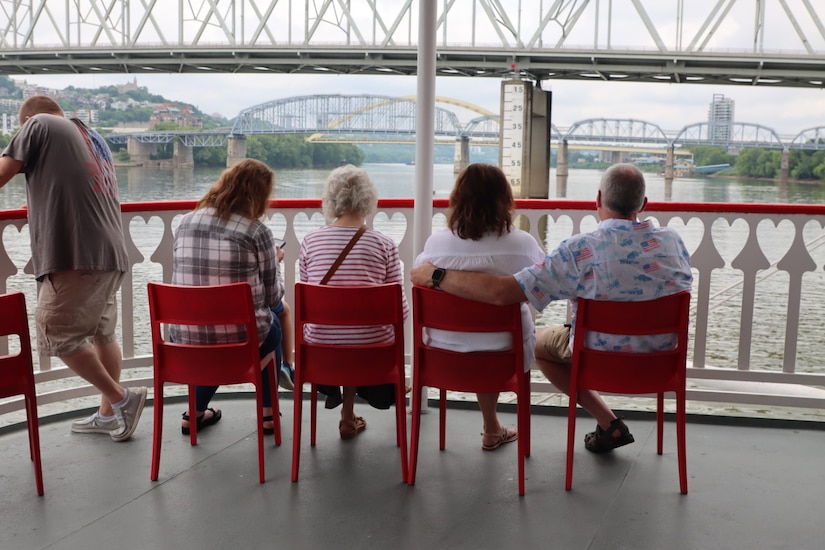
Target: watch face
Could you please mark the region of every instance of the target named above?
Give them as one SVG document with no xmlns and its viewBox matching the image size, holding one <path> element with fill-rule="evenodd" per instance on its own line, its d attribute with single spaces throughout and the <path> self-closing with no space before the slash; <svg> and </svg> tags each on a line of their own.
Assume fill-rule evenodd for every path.
<svg viewBox="0 0 825 550">
<path fill-rule="evenodd" d="M 439 288 L 439 285 L 443 278 L 445 274 L 445 270 L 441 268 L 436 268 L 433 273 L 432 276 L 433 285 L 435 288 Z"/>
</svg>

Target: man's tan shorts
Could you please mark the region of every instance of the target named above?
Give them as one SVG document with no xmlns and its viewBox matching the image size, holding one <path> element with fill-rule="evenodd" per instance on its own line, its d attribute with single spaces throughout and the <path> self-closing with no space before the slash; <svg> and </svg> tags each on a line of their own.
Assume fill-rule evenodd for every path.
<svg viewBox="0 0 825 550">
<path fill-rule="evenodd" d="M 107 344 L 115 340 L 115 329 L 117 322 L 117 308 L 116 295 L 125 273 L 117 271 L 76 270 L 57 272 L 46 275 L 38 286 L 38 301 L 35 313 L 38 354 L 61 357 L 71 355 L 92 344 Z"/>
<path fill-rule="evenodd" d="M 558 363 L 567 364 L 571 364 L 572 354 L 569 343 L 570 333 L 570 326 L 566 325 L 559 325 L 546 328 L 537 333 L 538 344 L 544 351 L 547 359 Z"/>
</svg>

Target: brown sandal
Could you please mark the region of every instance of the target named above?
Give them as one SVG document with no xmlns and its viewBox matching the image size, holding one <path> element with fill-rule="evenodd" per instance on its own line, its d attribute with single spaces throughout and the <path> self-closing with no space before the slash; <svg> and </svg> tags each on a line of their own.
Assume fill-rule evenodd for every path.
<svg viewBox="0 0 825 550">
<path fill-rule="evenodd" d="M 490 444 L 485 444 L 483 439 L 482 442 L 482 449 L 486 451 L 491 451 L 496 449 L 503 444 L 512 442 L 518 440 L 518 431 L 507 428 L 502 428 L 502 432 L 496 434 L 482 433 L 483 438 L 491 438 L 495 438 L 494 442 Z"/>
<path fill-rule="evenodd" d="M 357 416 L 352 420 L 341 420 L 339 423 L 339 431 L 341 439 L 345 440 L 354 438 L 366 428 L 366 420 L 362 417 Z"/>
</svg>

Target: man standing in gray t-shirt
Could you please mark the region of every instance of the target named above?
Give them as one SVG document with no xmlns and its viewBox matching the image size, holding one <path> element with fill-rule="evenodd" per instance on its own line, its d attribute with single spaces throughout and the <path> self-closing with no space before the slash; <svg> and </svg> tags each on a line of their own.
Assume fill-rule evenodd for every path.
<svg viewBox="0 0 825 550">
<path fill-rule="evenodd" d="M 80 433 L 106 433 L 116 441 L 128 440 L 134 431 L 145 403 L 146 387 L 127 389 L 119 384 L 122 356 L 115 334 L 117 315 L 116 294 L 129 264 L 123 238 L 118 190 L 111 154 L 102 137 L 77 119 L 66 119 L 57 102 L 45 96 L 34 96 L 24 101 L 19 114 L 21 128 L 0 155 L 0 188 L 19 172 L 26 175 L 29 225 L 34 273 L 38 283 L 38 302 L 35 312 L 38 353 L 60 357 L 71 369 L 102 392 L 100 409 L 89 417 L 72 423 L 72 431 Z"/>
</svg>

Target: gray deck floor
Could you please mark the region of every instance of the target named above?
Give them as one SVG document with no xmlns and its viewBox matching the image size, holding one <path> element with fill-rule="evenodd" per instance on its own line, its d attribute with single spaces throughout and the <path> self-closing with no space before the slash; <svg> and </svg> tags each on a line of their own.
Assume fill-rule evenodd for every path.
<svg viewBox="0 0 825 550">
<path fill-rule="evenodd" d="M 402 484 L 392 412 L 356 406 L 369 422 L 366 432 L 351 442 L 338 439 L 336 411 L 319 410 L 318 446 L 311 450 L 308 440 L 308 401 L 305 405 L 300 481 L 291 483 L 292 400 L 282 399 L 284 438 L 281 448 L 266 442 L 266 484 L 258 484 L 253 400 L 234 398 L 216 401 L 225 414 L 221 423 L 201 433 L 199 445 L 192 448 L 177 426 L 184 404 L 171 402 L 166 409 L 160 480 L 150 481 L 152 410 L 148 405 L 133 440 L 114 444 L 108 436 L 70 434 L 68 417 L 41 426 L 45 497 L 36 496 L 25 429 L 0 434 L 0 549 L 236 549 L 281 548 L 311 549 L 384 548 L 723 549 L 822 549 L 825 532 L 825 435 L 819 425 L 787 423 L 770 427 L 705 423 L 701 417 L 688 419 L 689 495 L 679 494 L 673 423 L 666 424 L 665 455 L 656 455 L 653 416 L 628 419 L 637 442 L 603 457 L 589 454 L 580 443 L 576 450 L 573 491 L 563 490 L 566 418 L 557 414 L 534 414 L 532 456 L 527 463 L 526 497 L 517 496 L 515 444 L 490 453 L 480 450 L 480 413 L 471 409 L 449 409 L 447 451 L 437 451 L 437 410 L 424 417 L 416 486 Z M 592 419 L 579 419 L 577 440 L 593 427 Z M 504 411 L 502 421 L 514 426 L 515 414 Z"/>
</svg>

